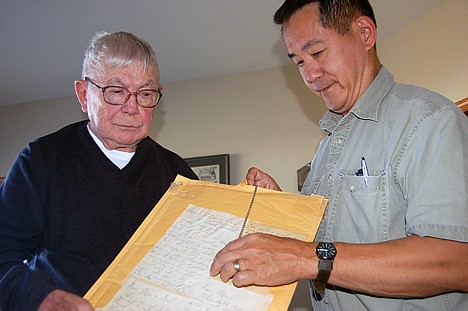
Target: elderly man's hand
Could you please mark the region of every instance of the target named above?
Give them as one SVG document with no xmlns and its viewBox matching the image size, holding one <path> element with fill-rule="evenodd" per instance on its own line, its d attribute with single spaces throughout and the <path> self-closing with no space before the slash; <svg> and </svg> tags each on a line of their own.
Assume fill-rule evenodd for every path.
<svg viewBox="0 0 468 311">
<path fill-rule="evenodd" d="M 225 283 L 231 278 L 235 286 L 239 287 L 253 285 L 274 286 L 288 284 L 303 278 L 312 277 L 314 272 L 315 265 L 311 262 L 315 259 L 315 247 L 308 243 L 293 239 L 274 236 L 266 234 L 251 234 L 231 242 L 217 254 L 211 266 L 210 273 L 213 276 L 220 275 L 220 277 Z M 233 266 L 236 260 L 239 266 L 237 271 Z"/>
<path fill-rule="evenodd" d="M 94 309 L 90 303 L 90 302 L 74 294 L 61 290 L 53 290 L 44 300 L 37 311 L 94 311 Z"/>
</svg>

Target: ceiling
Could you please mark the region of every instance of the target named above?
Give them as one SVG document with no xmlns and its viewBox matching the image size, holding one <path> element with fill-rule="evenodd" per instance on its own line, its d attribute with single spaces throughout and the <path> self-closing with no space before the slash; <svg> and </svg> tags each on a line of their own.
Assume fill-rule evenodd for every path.
<svg viewBox="0 0 468 311">
<path fill-rule="evenodd" d="M 0 8 L 0 106 L 29 102 L 74 95 L 73 80 L 80 78 L 83 55 L 91 37 L 98 31 L 129 31 L 147 40 L 155 49 L 160 67 L 162 83 L 209 76 L 271 68 L 290 64 L 279 33 L 279 27 L 272 22 L 272 15 L 284 0 L 87 0 L 75 1 L 53 0 L 25 0 L 7 1 L 1 0 Z M 379 40 L 383 39 L 434 8 L 446 0 L 371 0 L 378 23 Z"/>
</svg>

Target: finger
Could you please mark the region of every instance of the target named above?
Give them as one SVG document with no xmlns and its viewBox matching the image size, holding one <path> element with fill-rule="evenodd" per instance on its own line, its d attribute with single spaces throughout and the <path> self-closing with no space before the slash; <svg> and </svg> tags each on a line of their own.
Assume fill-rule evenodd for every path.
<svg viewBox="0 0 468 311">
<path fill-rule="evenodd" d="M 215 276 L 219 274 L 225 265 L 239 258 L 244 257 L 241 253 L 245 252 L 244 248 L 248 247 L 248 244 L 252 237 L 251 235 L 247 235 L 238 239 L 237 239 L 230 242 L 222 249 L 216 254 L 211 265 L 210 270 L 210 275 Z"/>
<path fill-rule="evenodd" d="M 241 267 L 241 271 L 238 272 L 232 276 L 232 280 L 233 284 L 237 287 L 242 287 L 254 285 L 263 286 L 275 286 L 284 284 L 288 284 L 290 282 L 282 282 L 282 280 L 277 280 L 274 276 L 272 279 L 271 268 L 266 268 L 261 265 L 257 265 L 252 262 L 252 266 L 250 268 L 248 261 L 244 260 Z"/>
<path fill-rule="evenodd" d="M 210 267 L 210 275 L 214 277 L 220 273 L 222 268 L 224 264 L 224 262 L 222 259 L 222 257 L 217 255 L 214 259 Z"/>
<path fill-rule="evenodd" d="M 221 273 L 222 271 L 227 269 L 224 267 L 230 267 L 235 270 L 233 267 L 233 262 L 239 257 L 237 256 L 235 251 L 230 251 L 226 249 L 226 247 L 220 251 L 215 257 L 211 265 L 210 270 L 210 274 L 211 276 L 215 276 Z"/>
<path fill-rule="evenodd" d="M 278 184 L 277 183 L 271 176 L 264 172 L 254 167 L 253 167 L 248 170 L 248 172 L 246 178 L 249 185 L 258 186 L 262 188 L 270 189 L 273 190 L 282 191 Z"/>
<path fill-rule="evenodd" d="M 237 287 L 243 287 L 253 285 L 255 285 L 256 275 L 256 273 L 252 270 L 247 270 L 249 269 L 242 271 L 241 271 L 235 274 L 232 279 L 233 284 Z"/>
<path fill-rule="evenodd" d="M 230 242 L 215 255 L 215 260 L 219 257 L 223 256 L 225 253 L 238 250 L 246 245 L 246 238 L 248 235 L 245 236 L 234 240 L 233 240 Z"/>
<path fill-rule="evenodd" d="M 219 251 L 214 258 L 210 268 L 210 274 L 211 276 L 215 276 L 219 274 L 227 263 L 229 262 L 233 262 L 236 258 L 230 256 L 229 250 L 228 250 L 226 245 L 226 247 Z"/>
<path fill-rule="evenodd" d="M 241 272 L 241 261 L 240 259 L 236 259 L 226 263 L 222 268 L 220 273 L 220 277 L 223 282 L 227 282 L 229 279 L 233 278 L 236 274 Z M 236 263 L 238 268 L 237 270 L 236 268 Z"/>
<path fill-rule="evenodd" d="M 248 171 L 246 177 L 246 179 L 249 185 L 255 185 L 256 181 L 261 178 L 258 176 L 261 171 L 255 167 L 251 167 Z"/>
<path fill-rule="evenodd" d="M 233 284 L 237 287 L 242 287 L 247 286 L 254 285 L 261 282 L 261 276 L 258 271 L 253 261 L 243 258 L 238 260 L 240 270 L 232 276 L 232 280 Z"/>
</svg>

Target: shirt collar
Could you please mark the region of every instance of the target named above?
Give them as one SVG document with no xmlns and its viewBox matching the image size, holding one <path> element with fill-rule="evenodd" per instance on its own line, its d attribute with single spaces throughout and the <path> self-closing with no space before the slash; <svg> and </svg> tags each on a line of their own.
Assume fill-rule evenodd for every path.
<svg viewBox="0 0 468 311">
<path fill-rule="evenodd" d="M 389 72 L 385 66 L 382 66 L 379 72 L 368 88 L 364 93 L 357 101 L 351 109 L 349 113 L 355 115 L 358 119 L 378 121 L 378 109 L 383 99 L 389 91 L 394 83 L 394 76 Z M 324 130 L 330 133 L 334 130 L 343 116 L 330 111 L 327 111 L 320 122 L 320 127 Z"/>
</svg>

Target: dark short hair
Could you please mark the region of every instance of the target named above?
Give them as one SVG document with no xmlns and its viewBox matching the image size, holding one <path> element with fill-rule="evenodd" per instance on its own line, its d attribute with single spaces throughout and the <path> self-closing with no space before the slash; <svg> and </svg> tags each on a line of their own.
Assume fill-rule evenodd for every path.
<svg viewBox="0 0 468 311">
<path fill-rule="evenodd" d="M 320 21 L 323 28 L 328 29 L 332 29 L 342 35 L 346 34 L 349 31 L 351 23 L 356 17 L 364 15 L 372 19 L 375 25 L 377 25 L 373 10 L 368 0 L 286 0 L 274 15 L 274 21 L 275 23 L 283 26 L 293 15 L 306 5 L 317 3 L 320 11 Z"/>
</svg>

